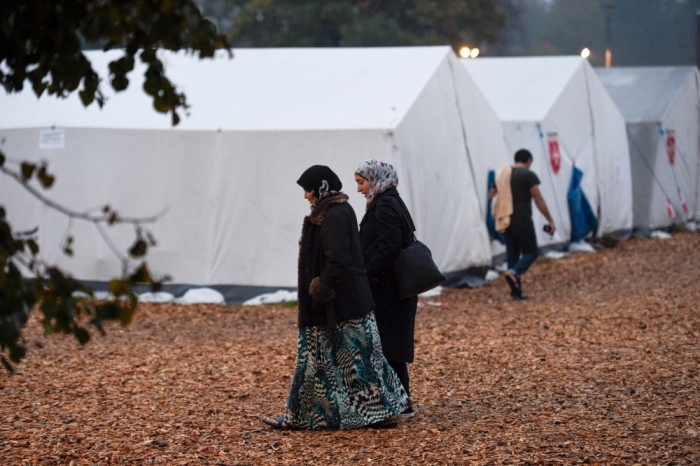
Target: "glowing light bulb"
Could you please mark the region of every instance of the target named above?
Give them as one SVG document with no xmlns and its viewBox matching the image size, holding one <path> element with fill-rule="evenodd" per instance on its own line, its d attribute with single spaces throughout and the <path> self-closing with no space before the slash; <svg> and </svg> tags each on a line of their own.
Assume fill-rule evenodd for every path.
<svg viewBox="0 0 700 466">
<path fill-rule="evenodd" d="M 470 56 L 471 50 L 469 47 L 465 46 L 464 46 L 460 48 L 459 53 L 460 57 L 465 58 L 469 58 Z"/>
<path fill-rule="evenodd" d="M 590 48 L 585 48 L 581 51 L 581 55 L 583 58 L 587 58 L 589 57 L 591 53 L 589 49 Z"/>
<path fill-rule="evenodd" d="M 479 55 L 480 51 L 478 48 L 473 48 L 470 53 L 470 57 L 472 58 L 476 58 Z"/>
</svg>

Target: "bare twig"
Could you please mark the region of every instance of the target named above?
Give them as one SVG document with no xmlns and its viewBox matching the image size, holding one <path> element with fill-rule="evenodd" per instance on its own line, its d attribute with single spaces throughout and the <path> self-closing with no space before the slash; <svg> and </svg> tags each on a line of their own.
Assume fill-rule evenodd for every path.
<svg viewBox="0 0 700 466">
<path fill-rule="evenodd" d="M 97 229 L 103 238 L 105 242 L 112 251 L 122 263 L 122 268 L 124 269 L 128 263 L 128 259 L 126 256 L 122 255 L 120 251 L 116 245 L 112 240 L 104 229 L 101 223 L 97 222 L 95 225 Z"/>
<path fill-rule="evenodd" d="M 94 223 L 109 223 L 111 214 L 106 214 L 98 216 L 92 215 L 71 210 L 53 201 L 45 196 L 35 188 L 28 183 L 20 174 L 4 167 L 0 167 L 0 171 L 14 179 L 19 183 L 31 194 L 47 206 L 70 217 L 87 221 Z M 168 206 L 158 214 L 148 217 L 135 218 L 118 216 L 117 222 L 138 225 L 144 223 L 153 223 L 165 215 L 168 210 Z"/>
</svg>

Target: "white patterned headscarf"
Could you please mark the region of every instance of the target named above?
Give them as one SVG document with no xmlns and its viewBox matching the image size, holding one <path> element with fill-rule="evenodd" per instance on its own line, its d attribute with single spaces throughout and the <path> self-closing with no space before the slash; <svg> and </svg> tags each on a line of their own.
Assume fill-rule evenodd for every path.
<svg viewBox="0 0 700 466">
<path fill-rule="evenodd" d="M 376 196 L 382 193 L 390 187 L 396 187 L 398 184 L 398 177 L 395 169 L 390 163 L 382 160 L 370 159 L 361 163 L 355 173 L 368 181 L 370 185 L 370 191 L 367 200 L 366 206 L 369 207 L 372 203 Z"/>
</svg>

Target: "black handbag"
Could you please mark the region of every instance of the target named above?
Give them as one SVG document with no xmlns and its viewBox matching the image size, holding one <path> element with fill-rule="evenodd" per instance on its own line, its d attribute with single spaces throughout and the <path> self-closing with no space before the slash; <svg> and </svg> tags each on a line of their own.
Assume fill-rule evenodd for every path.
<svg viewBox="0 0 700 466">
<path fill-rule="evenodd" d="M 415 296 L 441 285 L 445 281 L 446 277 L 442 275 L 432 258 L 432 255 L 428 247 L 423 243 L 417 240 L 406 219 L 402 208 L 399 205 L 399 210 L 403 224 L 410 231 L 413 238 L 413 243 L 401 250 L 394 264 L 393 269 L 394 276 L 398 286 L 398 293 L 400 298 L 405 298 Z"/>
</svg>

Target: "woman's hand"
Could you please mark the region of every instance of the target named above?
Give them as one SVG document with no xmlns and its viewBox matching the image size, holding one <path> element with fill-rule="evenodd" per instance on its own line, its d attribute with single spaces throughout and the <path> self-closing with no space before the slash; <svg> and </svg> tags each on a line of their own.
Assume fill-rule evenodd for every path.
<svg viewBox="0 0 700 466">
<path fill-rule="evenodd" d="M 332 289 L 321 282 L 320 277 L 315 277 L 311 282 L 309 289 L 309 293 L 312 298 L 314 302 L 314 307 L 317 307 L 321 305 L 329 302 L 335 298 L 336 292 Z"/>
</svg>

